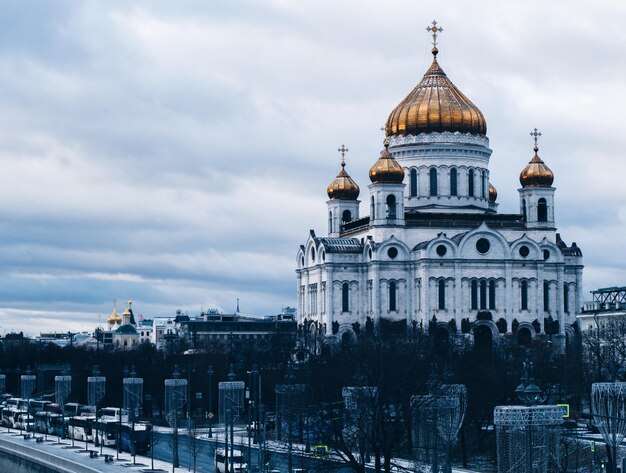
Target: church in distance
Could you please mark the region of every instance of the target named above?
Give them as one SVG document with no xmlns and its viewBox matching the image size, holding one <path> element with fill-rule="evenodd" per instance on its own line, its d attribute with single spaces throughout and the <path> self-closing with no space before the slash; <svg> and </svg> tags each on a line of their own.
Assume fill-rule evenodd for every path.
<svg viewBox="0 0 626 473">
<path fill-rule="evenodd" d="M 570 335 L 582 302 L 582 253 L 575 243 L 567 244 L 556 231 L 554 174 L 539 156 L 538 131 L 534 129 L 534 154 L 520 174 L 519 214 L 498 214 L 497 191 L 489 180 L 490 153 L 485 116 L 450 80 L 437 61 L 437 25 L 433 23 L 433 62 L 418 85 L 392 110 L 386 122 L 384 150 L 370 168 L 368 192 L 364 198 L 370 215 L 359 215 L 361 189 L 346 171 L 344 156 L 348 150 L 341 145 L 341 170 L 327 188 L 328 236 L 318 236 L 312 231 L 297 253 L 298 311 L 301 320 L 323 334 L 344 336 L 370 323 L 393 323 L 427 327 L 432 322 L 449 335 L 479 330 L 490 331 L 492 336 L 514 332 L 527 341 L 540 334 Z"/>
</svg>

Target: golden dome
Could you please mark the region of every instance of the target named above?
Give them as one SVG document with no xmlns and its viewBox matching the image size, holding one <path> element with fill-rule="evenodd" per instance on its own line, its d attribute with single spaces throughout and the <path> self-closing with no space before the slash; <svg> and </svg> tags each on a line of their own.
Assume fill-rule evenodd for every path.
<svg viewBox="0 0 626 473">
<path fill-rule="evenodd" d="M 495 187 L 489 181 L 489 202 L 492 203 L 496 202 L 497 196 L 497 191 Z"/>
<path fill-rule="evenodd" d="M 535 154 L 533 157 L 520 174 L 520 182 L 523 187 L 551 187 L 554 180 L 554 174 L 538 155 L 538 147 L 535 143 L 534 150 Z"/>
<path fill-rule="evenodd" d="M 433 48 L 433 62 L 418 85 L 396 106 L 389 116 L 385 129 L 387 136 L 398 135 L 416 135 L 421 133 L 440 132 L 456 132 L 486 135 L 486 121 L 482 113 L 448 78 L 437 62 L 436 56 L 438 52 L 437 48 Z"/>
<path fill-rule="evenodd" d="M 110 325 L 119 324 L 117 325 L 121 324 L 122 320 L 121 316 L 117 313 L 116 309 L 114 308 L 112 313 L 111 314 L 107 319 L 107 323 Z"/>
<path fill-rule="evenodd" d="M 131 312 L 130 312 L 128 307 L 127 307 L 122 314 L 122 316 L 126 317 L 130 317 L 132 315 Z"/>
<path fill-rule="evenodd" d="M 371 168 L 369 172 L 369 176 L 372 183 L 403 183 L 405 173 L 403 169 L 388 151 L 389 144 L 387 139 L 385 142 L 385 150 L 381 152 L 381 156 Z"/>
<path fill-rule="evenodd" d="M 345 161 L 342 160 L 341 165 L 341 170 L 334 180 L 331 182 L 327 188 L 328 197 L 332 200 L 356 200 L 358 197 L 360 192 L 360 188 L 345 170 Z"/>
</svg>

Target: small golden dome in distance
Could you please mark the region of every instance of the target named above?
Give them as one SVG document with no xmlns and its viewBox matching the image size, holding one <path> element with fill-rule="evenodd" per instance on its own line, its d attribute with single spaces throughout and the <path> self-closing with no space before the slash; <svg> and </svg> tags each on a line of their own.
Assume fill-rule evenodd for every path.
<svg viewBox="0 0 626 473">
<path fill-rule="evenodd" d="M 370 169 L 369 176 L 372 183 L 402 183 L 404 179 L 405 174 L 403 169 L 393 157 L 388 150 L 388 142 L 386 139 L 385 146 L 385 150 L 381 152 L 381 155 L 374 165 Z"/>
<path fill-rule="evenodd" d="M 360 188 L 345 170 L 345 161 L 342 160 L 341 165 L 341 170 L 334 180 L 331 182 L 327 188 L 328 197 L 332 200 L 356 200 L 360 193 Z"/>
<path fill-rule="evenodd" d="M 533 157 L 520 174 L 520 182 L 523 187 L 551 187 L 554 180 L 554 174 L 546 164 L 539 157 L 537 153 L 538 151 L 538 147 L 535 143 L 534 150 L 535 154 Z"/>
<path fill-rule="evenodd" d="M 122 314 L 122 316 L 125 316 L 130 317 L 131 315 L 131 314 L 128 308 L 126 308 Z"/>
<path fill-rule="evenodd" d="M 112 314 L 107 318 L 107 322 L 109 325 L 120 324 L 122 320 L 121 316 L 117 313 L 116 309 L 114 308 Z"/>
<path fill-rule="evenodd" d="M 497 198 L 497 191 L 495 187 L 489 181 L 489 202 L 491 203 L 495 203 Z"/>
</svg>

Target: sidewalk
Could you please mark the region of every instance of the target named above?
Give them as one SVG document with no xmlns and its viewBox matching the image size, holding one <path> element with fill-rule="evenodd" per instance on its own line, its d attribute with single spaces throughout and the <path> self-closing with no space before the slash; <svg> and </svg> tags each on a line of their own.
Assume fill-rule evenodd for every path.
<svg viewBox="0 0 626 473">
<path fill-rule="evenodd" d="M 137 455 L 135 465 L 131 455 L 125 452 L 119 454 L 119 460 L 116 460 L 116 449 L 108 447 L 101 448 L 104 455 L 100 455 L 100 447 L 96 447 L 91 443 L 87 444 L 89 450 L 85 450 L 85 442 L 75 442 L 75 447 L 72 447 L 71 440 L 62 440 L 59 444 L 57 437 L 48 435 L 48 442 L 36 442 L 35 436 L 40 437 L 39 433 L 25 441 L 24 436 L 13 430 L 9 433 L 4 428 L 0 433 L 0 448 L 5 447 L 9 453 L 12 452 L 18 455 L 47 463 L 53 468 L 58 467 L 69 472 L 99 473 L 146 472 L 171 472 L 172 468 L 171 463 L 157 460 L 153 461 L 155 470 L 151 470 L 151 461 L 149 457 Z M 105 462 L 105 455 L 112 455 L 113 462 Z M 89 451 L 97 452 L 97 457 L 91 458 Z"/>
</svg>

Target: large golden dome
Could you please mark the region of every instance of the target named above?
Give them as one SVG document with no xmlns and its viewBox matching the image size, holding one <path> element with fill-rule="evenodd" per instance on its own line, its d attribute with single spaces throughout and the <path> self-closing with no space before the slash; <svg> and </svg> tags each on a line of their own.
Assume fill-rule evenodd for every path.
<svg viewBox="0 0 626 473">
<path fill-rule="evenodd" d="M 332 200 L 355 200 L 358 198 L 360 191 L 359 187 L 345 170 L 345 161 L 342 160 L 341 165 L 341 170 L 334 180 L 330 183 L 327 189 L 328 197 Z"/>
<path fill-rule="evenodd" d="M 523 187 L 551 187 L 554 180 L 554 174 L 538 155 L 538 147 L 535 143 L 534 150 L 535 154 L 533 157 L 520 174 L 520 182 Z"/>
<path fill-rule="evenodd" d="M 487 128 L 486 121 L 482 113 L 448 78 L 439 65 L 436 58 L 438 51 L 436 47 L 432 51 L 434 56 L 432 64 L 420 82 L 395 108 L 390 114 L 385 127 L 387 136 L 400 135 L 416 135 L 421 133 L 438 132 L 456 132 L 486 135 Z"/>
<path fill-rule="evenodd" d="M 379 159 L 376 162 L 370 169 L 369 176 L 372 183 L 403 183 L 405 173 L 403 169 L 388 151 L 389 144 L 387 139 L 385 142 L 385 150 L 381 152 Z"/>
</svg>

